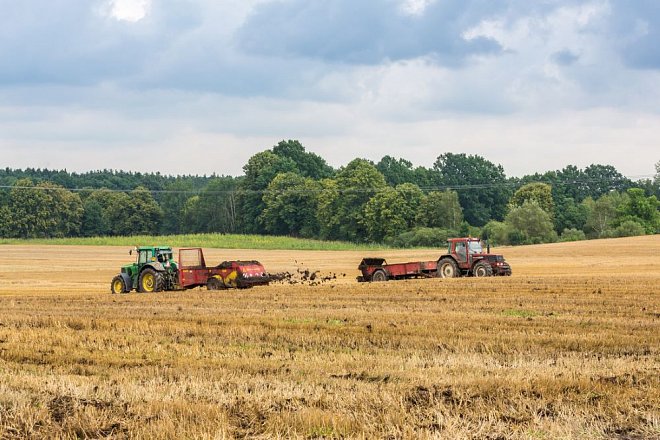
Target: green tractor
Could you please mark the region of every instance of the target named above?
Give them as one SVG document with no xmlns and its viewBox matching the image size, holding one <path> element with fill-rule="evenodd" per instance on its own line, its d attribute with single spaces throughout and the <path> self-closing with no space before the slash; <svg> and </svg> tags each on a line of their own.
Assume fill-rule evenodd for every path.
<svg viewBox="0 0 660 440">
<path fill-rule="evenodd" d="M 127 293 L 134 289 L 140 292 L 156 292 L 166 290 L 174 290 L 178 289 L 178 266 L 173 257 L 172 247 L 152 246 L 150 247 L 137 247 L 133 250 L 129 251 L 129 254 L 136 253 L 137 255 L 136 262 L 128 265 L 122 266 L 119 274 L 112 279 L 111 286 L 111 292 L 115 294 L 122 293 Z"/>
</svg>

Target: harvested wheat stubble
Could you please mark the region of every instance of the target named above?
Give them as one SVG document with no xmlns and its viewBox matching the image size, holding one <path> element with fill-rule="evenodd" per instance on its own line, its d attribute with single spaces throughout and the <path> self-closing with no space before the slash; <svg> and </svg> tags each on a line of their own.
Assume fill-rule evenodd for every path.
<svg viewBox="0 0 660 440">
<path fill-rule="evenodd" d="M 660 261 L 660 236 L 638 238 L 498 249 L 513 265 L 513 277 L 486 279 L 421 280 L 359 284 L 354 281 L 363 252 L 205 251 L 208 262 L 239 259 L 259 259 L 270 272 L 308 273 L 323 277 L 347 273 L 318 285 L 280 283 L 255 289 L 214 292 L 203 290 L 149 294 L 109 295 L 109 283 L 119 266 L 129 260 L 125 248 L 2 246 L 6 259 L 0 274 L 0 438 L 136 438 L 581 438 L 660 439 Z M 437 250 L 377 252 L 392 261 L 433 259 Z"/>
</svg>

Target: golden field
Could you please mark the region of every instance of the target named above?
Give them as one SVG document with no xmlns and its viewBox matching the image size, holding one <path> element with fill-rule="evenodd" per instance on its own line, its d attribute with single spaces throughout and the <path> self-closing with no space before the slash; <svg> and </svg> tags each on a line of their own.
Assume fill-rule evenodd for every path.
<svg viewBox="0 0 660 440">
<path fill-rule="evenodd" d="M 0 438 L 297 438 L 660 439 L 660 235 L 633 238 L 492 249 L 503 254 L 513 267 L 512 278 L 425 279 L 360 285 L 354 281 L 363 251 L 273 251 L 204 249 L 209 265 L 228 259 L 259 259 L 271 273 L 309 269 L 337 275 L 338 279 L 318 286 L 278 284 L 246 290 L 211 292 L 202 289 L 150 294 L 110 295 L 108 285 L 120 266 L 129 262 L 128 247 L 0 246 L 4 257 L 0 270 Z M 441 250 L 399 250 L 366 252 L 395 261 L 436 259 Z"/>
</svg>

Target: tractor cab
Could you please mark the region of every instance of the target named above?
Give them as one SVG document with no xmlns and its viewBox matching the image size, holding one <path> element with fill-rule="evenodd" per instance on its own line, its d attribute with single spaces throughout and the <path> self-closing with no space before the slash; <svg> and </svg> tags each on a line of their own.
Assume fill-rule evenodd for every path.
<svg viewBox="0 0 660 440">
<path fill-rule="evenodd" d="M 474 260 L 482 258 L 484 254 L 480 239 L 474 238 L 452 238 L 448 240 L 448 254 L 453 256 L 461 268 L 471 266 Z"/>
<path fill-rule="evenodd" d="M 148 263 L 154 262 L 158 262 L 164 264 L 168 262 L 173 261 L 173 253 L 171 247 L 136 247 L 135 251 L 137 255 L 136 258 L 136 262 L 137 266 L 141 266 Z M 134 253 L 132 249 L 129 253 L 130 254 Z"/>
</svg>

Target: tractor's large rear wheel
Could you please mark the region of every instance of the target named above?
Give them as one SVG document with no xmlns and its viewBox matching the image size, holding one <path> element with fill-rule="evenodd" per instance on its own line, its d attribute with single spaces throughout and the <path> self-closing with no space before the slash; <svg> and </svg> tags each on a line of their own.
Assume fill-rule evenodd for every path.
<svg viewBox="0 0 660 440">
<path fill-rule="evenodd" d="M 139 291 L 145 293 L 154 292 L 158 292 L 162 290 L 163 286 L 163 281 L 162 274 L 158 272 L 151 268 L 146 268 L 140 275 L 138 283 Z"/>
<path fill-rule="evenodd" d="M 451 258 L 442 258 L 438 263 L 437 276 L 443 278 L 452 278 L 460 276 L 459 269 L 455 261 Z"/>
<path fill-rule="evenodd" d="M 113 279 L 111 283 L 111 293 L 116 294 L 126 293 L 129 291 L 128 290 L 123 278 L 119 275 L 118 275 L 113 278 Z"/>
<path fill-rule="evenodd" d="M 493 275 L 493 271 L 491 266 L 488 264 L 483 262 L 479 262 L 474 266 L 473 273 L 475 277 L 489 277 Z"/>
</svg>

